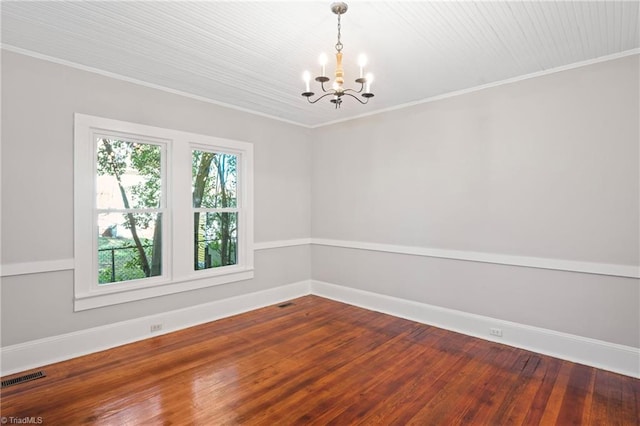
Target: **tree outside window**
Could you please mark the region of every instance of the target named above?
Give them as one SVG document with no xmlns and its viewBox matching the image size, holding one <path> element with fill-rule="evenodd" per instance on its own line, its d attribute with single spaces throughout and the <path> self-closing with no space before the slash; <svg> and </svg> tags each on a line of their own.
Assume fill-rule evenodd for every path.
<svg viewBox="0 0 640 426">
<path fill-rule="evenodd" d="M 162 219 L 161 202 L 162 198 L 161 147 L 157 145 L 102 137 L 97 139 L 97 164 L 96 199 L 98 226 L 98 283 L 102 284 L 146 278 L 162 275 Z"/>
<path fill-rule="evenodd" d="M 194 210 L 193 235 L 194 253 L 194 270 L 206 269 L 238 264 L 238 239 L 237 235 L 238 213 L 237 180 L 237 155 L 199 150 L 192 150 L 192 206 Z"/>
</svg>

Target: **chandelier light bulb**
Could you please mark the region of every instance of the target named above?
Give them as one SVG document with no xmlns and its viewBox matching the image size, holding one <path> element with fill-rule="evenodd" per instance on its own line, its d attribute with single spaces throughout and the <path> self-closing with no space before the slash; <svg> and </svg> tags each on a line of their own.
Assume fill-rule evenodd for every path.
<svg viewBox="0 0 640 426">
<path fill-rule="evenodd" d="M 325 76 L 325 69 L 328 59 L 326 53 L 322 53 L 319 58 L 319 62 L 321 66 L 321 76 Z"/>
<path fill-rule="evenodd" d="M 366 88 L 365 93 L 371 93 L 371 83 L 373 82 L 374 78 L 373 74 L 369 73 L 367 73 L 366 78 Z"/>
<path fill-rule="evenodd" d="M 311 76 L 308 70 L 303 73 L 303 81 L 305 82 L 306 86 L 306 92 L 310 92 L 310 82 Z"/>
<path fill-rule="evenodd" d="M 362 54 L 360 54 L 358 59 L 358 63 L 360 72 L 360 78 L 363 78 L 364 71 L 364 67 L 365 67 L 367 63 L 367 59 L 366 55 Z"/>
</svg>

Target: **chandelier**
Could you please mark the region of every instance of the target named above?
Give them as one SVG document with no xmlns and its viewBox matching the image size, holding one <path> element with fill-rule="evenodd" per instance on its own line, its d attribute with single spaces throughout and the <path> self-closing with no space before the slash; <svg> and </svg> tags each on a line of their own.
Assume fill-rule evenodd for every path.
<svg viewBox="0 0 640 426">
<path fill-rule="evenodd" d="M 344 87 L 344 72 L 342 64 L 342 51 L 343 45 L 341 41 L 341 16 L 347 11 L 348 7 L 346 3 L 342 2 L 331 3 L 331 11 L 338 16 L 337 25 L 336 61 L 335 78 L 331 89 L 327 90 L 324 85 L 331 80 L 325 73 L 327 60 L 327 56 L 323 53 L 320 57 L 321 72 L 320 76 L 314 78 L 318 83 L 319 81 L 323 94 L 314 100 L 310 98 L 316 94 L 310 90 L 310 72 L 304 71 L 303 78 L 306 88 L 302 95 L 307 98 L 308 102 L 313 104 L 327 97 L 331 97 L 330 102 L 335 104 L 336 109 L 340 107 L 344 96 L 349 96 L 355 99 L 362 104 L 366 104 L 374 95 L 371 91 L 371 84 L 373 80 L 373 76 L 369 74 L 364 75 L 364 67 L 366 64 L 366 56 L 360 55 L 358 63 L 360 72 L 359 78 L 354 80 L 361 85 L 359 90 Z M 363 100 L 356 96 L 358 94 L 365 99 Z"/>
</svg>

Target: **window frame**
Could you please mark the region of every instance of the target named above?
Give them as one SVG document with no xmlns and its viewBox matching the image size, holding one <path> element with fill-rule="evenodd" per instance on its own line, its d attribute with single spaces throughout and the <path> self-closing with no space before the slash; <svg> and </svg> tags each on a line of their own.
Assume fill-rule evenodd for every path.
<svg viewBox="0 0 640 426">
<path fill-rule="evenodd" d="M 253 278 L 253 145 L 250 143 L 76 113 L 74 119 L 74 310 L 79 311 L 219 285 Z M 164 165 L 162 188 L 162 233 L 163 255 L 162 276 L 98 285 L 97 245 L 98 247 L 96 192 L 97 167 L 96 138 L 101 135 L 111 135 L 126 140 L 163 145 Z M 238 264 L 195 271 L 193 267 L 192 159 L 192 150 L 205 147 L 207 151 L 231 153 L 238 156 L 237 174 L 238 210 Z"/>
</svg>

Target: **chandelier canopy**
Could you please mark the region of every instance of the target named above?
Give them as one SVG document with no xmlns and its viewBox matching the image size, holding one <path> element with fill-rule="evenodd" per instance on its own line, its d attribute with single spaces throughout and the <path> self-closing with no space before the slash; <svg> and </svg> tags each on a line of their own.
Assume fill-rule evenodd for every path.
<svg viewBox="0 0 640 426">
<path fill-rule="evenodd" d="M 327 60 L 327 55 L 323 53 L 320 57 L 321 72 L 320 76 L 315 77 L 315 81 L 319 82 L 322 90 L 323 94 L 314 100 L 310 99 L 316 94 L 310 90 L 310 73 L 306 70 L 303 75 L 303 79 L 306 89 L 301 95 L 306 97 L 309 103 L 313 104 L 326 97 L 331 97 L 330 102 L 335 104 L 336 109 L 341 106 L 343 96 L 349 96 L 355 99 L 362 104 L 366 104 L 374 95 L 371 91 L 371 84 L 373 80 L 373 74 L 364 74 L 364 67 L 366 64 L 366 56 L 360 55 L 358 63 L 360 71 L 359 78 L 355 79 L 355 82 L 360 84 L 359 90 L 344 87 L 344 72 L 342 64 L 342 53 L 343 45 L 341 41 L 341 16 L 347 11 L 348 7 L 346 3 L 342 2 L 331 3 L 331 11 L 338 15 L 336 52 L 336 60 L 335 77 L 331 89 L 327 90 L 324 85 L 331 80 L 325 73 Z M 356 96 L 358 94 L 365 99 L 363 100 Z"/>
</svg>

